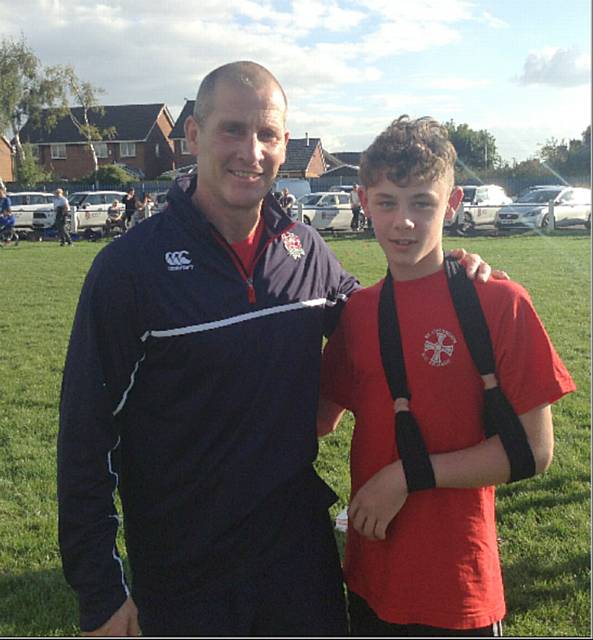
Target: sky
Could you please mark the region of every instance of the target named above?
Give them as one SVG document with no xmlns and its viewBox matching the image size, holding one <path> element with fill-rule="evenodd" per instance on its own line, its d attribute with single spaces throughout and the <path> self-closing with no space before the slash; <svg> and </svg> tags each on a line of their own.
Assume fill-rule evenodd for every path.
<svg viewBox="0 0 593 640">
<path fill-rule="evenodd" d="M 362 151 L 394 119 L 405 113 L 413 117 L 429 115 L 444 123 L 450 120 L 493 133 L 500 156 L 510 162 L 533 157 L 548 139 L 565 140 L 579 138 L 591 121 L 591 17 L 590 0 L 184 0 L 0 0 L 0 37 L 18 39 L 22 35 L 44 65 L 70 64 L 82 79 L 104 89 L 103 105 L 164 102 L 176 119 L 186 99 L 194 99 L 201 79 L 216 66 L 235 60 L 253 60 L 267 67 L 279 79 L 289 98 L 288 126 L 292 137 L 320 137 L 326 151 Z"/>
</svg>

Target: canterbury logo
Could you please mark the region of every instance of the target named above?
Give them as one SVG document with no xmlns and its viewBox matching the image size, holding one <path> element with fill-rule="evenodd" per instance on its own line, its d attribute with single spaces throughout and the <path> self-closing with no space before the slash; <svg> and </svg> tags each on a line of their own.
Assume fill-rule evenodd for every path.
<svg viewBox="0 0 593 640">
<path fill-rule="evenodd" d="M 167 263 L 169 271 L 190 270 L 194 268 L 188 251 L 183 250 L 181 251 L 166 252 L 164 256 L 165 262 Z"/>
</svg>

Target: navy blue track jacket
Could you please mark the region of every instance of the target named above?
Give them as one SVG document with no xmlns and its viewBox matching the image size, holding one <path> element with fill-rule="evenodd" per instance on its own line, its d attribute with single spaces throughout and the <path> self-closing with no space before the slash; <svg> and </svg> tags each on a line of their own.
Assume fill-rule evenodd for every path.
<svg viewBox="0 0 593 640">
<path fill-rule="evenodd" d="M 126 545 L 133 576 L 134 596 L 139 603 L 161 602 L 168 593 L 189 593 L 233 574 L 239 567 L 256 566 L 273 542 L 273 519 L 288 517 L 291 495 L 307 486 L 325 510 L 335 496 L 310 470 L 317 453 L 316 418 L 322 334 L 330 334 L 343 303 L 358 284 L 346 273 L 315 230 L 289 220 L 271 195 L 263 203 L 265 229 L 253 273 L 246 273 L 231 249 L 190 201 L 196 178 L 172 186 L 168 207 L 104 248 L 96 257 L 83 286 L 73 326 L 63 377 L 58 445 L 59 538 L 65 576 L 79 596 L 81 629 L 99 628 L 121 605 L 129 593 L 115 541 L 119 523 L 114 494 L 119 491 L 123 505 Z"/>
</svg>

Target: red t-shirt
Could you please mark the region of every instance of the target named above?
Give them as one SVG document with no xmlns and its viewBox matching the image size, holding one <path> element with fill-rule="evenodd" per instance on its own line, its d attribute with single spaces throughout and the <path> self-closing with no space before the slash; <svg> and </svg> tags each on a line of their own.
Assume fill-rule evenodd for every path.
<svg viewBox="0 0 593 640">
<path fill-rule="evenodd" d="M 261 215 L 258 223 L 247 238 L 241 241 L 233 243 L 230 245 L 236 253 L 247 272 L 249 273 L 256 256 L 256 251 L 259 246 L 264 228 L 263 218 Z"/>
<path fill-rule="evenodd" d="M 363 597 L 381 619 L 397 624 L 420 624 L 459 629 L 485 627 L 505 617 L 505 605 L 497 542 L 494 486 L 477 489 L 432 489 L 411 494 L 389 527 L 386 541 L 370 541 L 349 527 L 345 554 L 344 573 L 349 589 Z M 413 281 L 394 283 L 412 411 L 418 421 L 429 452 L 438 453 L 469 447 L 483 440 L 483 384 L 469 354 L 449 294 L 444 271 Z M 356 422 L 351 449 L 352 495 L 379 470 L 396 459 L 393 405 L 381 362 L 378 335 L 378 303 L 382 282 L 354 294 L 346 305 L 340 325 L 324 349 L 321 395 L 354 412 Z M 492 338 L 499 382 L 517 415 L 556 400 L 576 387 L 554 349 L 524 289 L 514 282 L 490 280 L 476 286 Z"/>
</svg>

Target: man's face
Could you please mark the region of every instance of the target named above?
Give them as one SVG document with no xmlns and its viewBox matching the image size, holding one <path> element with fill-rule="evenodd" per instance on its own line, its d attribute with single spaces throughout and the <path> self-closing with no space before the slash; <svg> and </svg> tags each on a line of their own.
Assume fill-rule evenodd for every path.
<svg viewBox="0 0 593 640">
<path fill-rule="evenodd" d="M 273 83 L 260 90 L 219 81 L 211 98 L 211 110 L 204 123 L 199 127 L 192 116 L 185 122 L 186 136 L 190 152 L 198 157 L 198 177 L 197 198 L 202 205 L 226 209 L 250 209 L 257 206 L 271 187 L 279 168 L 284 162 L 289 133 L 285 129 L 285 103 L 281 92 Z"/>
<path fill-rule="evenodd" d="M 450 180 L 445 177 L 435 181 L 425 181 L 411 180 L 404 186 L 399 186 L 383 176 L 380 181 L 375 185 L 366 189 L 361 187 L 360 194 L 365 214 L 372 218 L 376 237 L 386 256 L 393 276 L 398 280 L 410 280 L 430 275 L 439 269 L 443 261 L 442 242 L 442 230 L 444 217 L 453 213 L 459 205 L 463 192 L 459 187 L 452 189 Z"/>
</svg>

